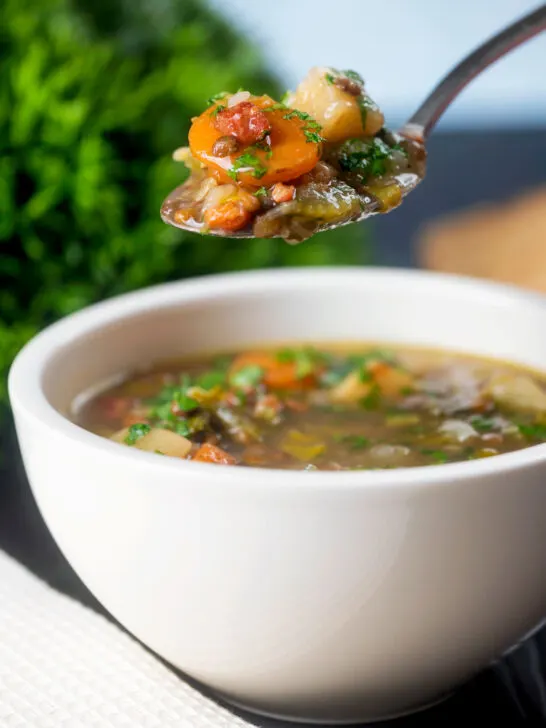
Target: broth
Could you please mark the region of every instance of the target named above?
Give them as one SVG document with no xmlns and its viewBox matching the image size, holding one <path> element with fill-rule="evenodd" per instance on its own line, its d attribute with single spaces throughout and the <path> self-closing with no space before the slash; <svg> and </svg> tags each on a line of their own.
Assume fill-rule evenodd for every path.
<svg viewBox="0 0 546 728">
<path fill-rule="evenodd" d="M 138 374 L 90 399 L 75 413 L 75 421 L 86 429 L 127 446 L 169 456 L 228 465 L 304 470 L 367 470 L 432 465 L 488 457 L 524 448 L 546 440 L 546 377 L 522 367 L 463 354 L 403 347 L 383 348 L 365 344 L 342 347 L 280 347 L 210 356 L 168 364 Z"/>
</svg>

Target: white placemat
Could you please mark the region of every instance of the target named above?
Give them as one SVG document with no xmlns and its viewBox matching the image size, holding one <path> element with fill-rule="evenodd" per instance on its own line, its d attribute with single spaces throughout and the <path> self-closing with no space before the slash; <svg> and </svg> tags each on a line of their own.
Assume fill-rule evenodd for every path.
<svg viewBox="0 0 546 728">
<path fill-rule="evenodd" d="M 251 724 L 235 716 L 198 692 L 171 672 L 130 637 L 103 617 L 71 599 L 53 590 L 8 556 L 0 552 L 0 728 L 248 728 Z"/>
</svg>

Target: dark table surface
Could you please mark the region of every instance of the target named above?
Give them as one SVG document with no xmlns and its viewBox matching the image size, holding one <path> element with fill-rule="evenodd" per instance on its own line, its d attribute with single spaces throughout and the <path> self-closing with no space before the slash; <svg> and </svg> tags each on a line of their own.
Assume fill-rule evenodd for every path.
<svg viewBox="0 0 546 728">
<path fill-rule="evenodd" d="M 439 134 L 431 141 L 429 174 L 426 181 L 398 211 L 375 222 L 376 261 L 385 265 L 410 266 L 416 262 L 412 242 L 419 226 L 428 218 L 472 204 L 478 200 L 502 200 L 528 187 L 546 183 L 546 128 L 542 131 L 464 133 L 460 134 Z M 441 705 L 415 716 L 380 724 L 399 728 L 449 724 L 460 725 L 471 719 L 509 722 L 513 725 L 525 722 L 546 723 L 546 627 L 515 649 L 502 660 L 478 676 Z M 0 547 L 54 587 L 104 614 L 103 609 L 75 574 L 53 541 L 35 505 L 21 464 L 13 431 L 9 426 L 4 429 L 0 446 L 3 456 L 0 466 Z M 252 716 L 248 718 L 262 728 L 274 728 L 288 724 Z"/>
</svg>

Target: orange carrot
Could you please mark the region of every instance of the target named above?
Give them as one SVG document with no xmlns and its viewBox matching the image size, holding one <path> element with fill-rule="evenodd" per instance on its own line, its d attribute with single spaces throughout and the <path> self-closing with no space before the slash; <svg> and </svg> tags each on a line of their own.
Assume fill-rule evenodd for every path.
<svg viewBox="0 0 546 728">
<path fill-rule="evenodd" d="M 265 385 L 273 389 L 286 390 L 298 390 L 312 388 L 316 382 L 316 378 L 314 374 L 309 374 L 302 378 L 297 376 L 297 366 L 295 362 L 280 362 L 274 355 L 263 352 L 250 352 L 241 354 L 235 358 L 230 367 L 230 374 L 234 374 L 243 367 L 252 366 L 258 366 L 264 370 L 263 380 Z"/>
<path fill-rule="evenodd" d="M 210 107 L 194 120 L 189 132 L 189 143 L 192 156 L 206 165 L 219 182 L 232 182 L 236 174 L 236 181 L 250 187 L 257 188 L 294 179 L 308 172 L 316 165 L 321 155 L 321 144 L 309 138 L 310 121 L 301 118 L 286 108 L 278 108 L 268 112 L 267 107 L 273 107 L 275 103 L 269 96 L 249 97 L 253 105 L 264 111 L 270 124 L 270 134 L 257 146 L 250 146 L 229 156 L 219 157 L 214 155 L 212 149 L 215 142 L 222 136 L 222 132 L 215 126 L 216 107 L 224 104 L 223 100 Z M 240 160 L 234 165 L 237 159 L 246 153 L 252 156 L 249 165 Z M 227 173 L 231 170 L 233 177 Z"/>
<path fill-rule="evenodd" d="M 193 454 L 192 460 L 202 462 L 229 465 L 233 465 L 237 462 L 235 458 L 227 452 L 216 446 L 209 443 L 203 443 L 200 447 L 194 455 Z"/>
</svg>

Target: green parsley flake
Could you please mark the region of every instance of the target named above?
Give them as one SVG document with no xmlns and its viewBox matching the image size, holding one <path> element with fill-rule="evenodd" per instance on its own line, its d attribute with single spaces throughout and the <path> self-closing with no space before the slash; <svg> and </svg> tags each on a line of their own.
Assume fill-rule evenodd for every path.
<svg viewBox="0 0 546 728">
<path fill-rule="evenodd" d="M 534 424 L 522 424 L 518 425 L 519 432 L 525 437 L 530 439 L 539 440 L 546 440 L 546 424 L 536 423 Z"/>
<path fill-rule="evenodd" d="M 448 457 L 447 453 L 441 450 L 425 449 L 421 450 L 421 452 L 424 455 L 431 458 L 435 464 L 443 464 L 448 462 Z"/>
<path fill-rule="evenodd" d="M 343 71 L 343 75 L 349 79 L 355 81 L 361 85 L 362 87 L 365 84 L 364 80 L 360 74 L 353 70 L 350 69 L 348 70 Z"/>
<path fill-rule="evenodd" d="M 267 169 L 257 157 L 249 152 L 245 152 L 234 160 L 231 169 L 227 170 L 227 174 L 233 179 L 237 181 L 239 171 L 250 171 L 253 177 L 259 179 L 267 173 Z"/>
<path fill-rule="evenodd" d="M 370 443 L 370 439 L 360 435 L 354 435 L 350 434 L 348 435 L 341 435 L 334 438 L 339 443 L 347 445 L 350 449 L 354 450 L 367 448 Z"/>
<path fill-rule="evenodd" d="M 175 423 L 174 432 L 180 436 L 187 437 L 192 434 L 192 429 L 189 424 L 186 420 L 182 420 Z"/>
<path fill-rule="evenodd" d="M 260 197 L 267 196 L 267 189 L 263 186 L 254 192 L 254 194 L 256 197 Z"/>
<path fill-rule="evenodd" d="M 359 401 L 360 406 L 367 410 L 374 410 L 378 409 L 381 403 L 381 392 L 380 388 L 376 384 L 372 384 L 369 393 Z"/>
<path fill-rule="evenodd" d="M 151 426 L 145 423 L 137 423 L 130 426 L 128 430 L 128 433 L 124 440 L 125 444 L 132 446 L 141 438 L 143 437 L 151 431 Z"/>
<path fill-rule="evenodd" d="M 334 75 L 330 73 L 326 73 L 325 76 L 325 80 L 326 80 L 328 84 L 333 85 L 335 82 L 335 77 Z"/>
<path fill-rule="evenodd" d="M 211 110 L 210 115 L 211 117 L 215 118 L 220 112 L 225 110 L 228 107 L 224 106 L 226 105 L 218 104 Z"/>
<path fill-rule="evenodd" d="M 371 177 L 373 178 L 382 176 L 387 172 L 388 164 L 391 158 L 392 152 L 391 148 L 383 141 L 377 137 L 370 141 L 358 139 L 352 139 L 344 142 L 340 148 L 339 155 L 339 164 L 343 170 L 357 174 L 361 181 L 364 182 Z"/>
<path fill-rule="evenodd" d="M 215 387 L 224 385 L 226 381 L 226 373 L 223 371 L 213 370 L 206 372 L 199 376 L 196 381 L 196 386 L 209 391 Z"/>
<path fill-rule="evenodd" d="M 230 382 L 234 387 L 243 389 L 250 389 L 259 384 L 263 377 L 264 371 L 262 367 L 255 365 L 249 365 L 240 369 L 231 376 Z"/>
<path fill-rule="evenodd" d="M 209 106 L 218 101 L 229 95 L 229 92 L 219 92 L 210 97 L 207 101 L 207 103 Z"/>
</svg>

